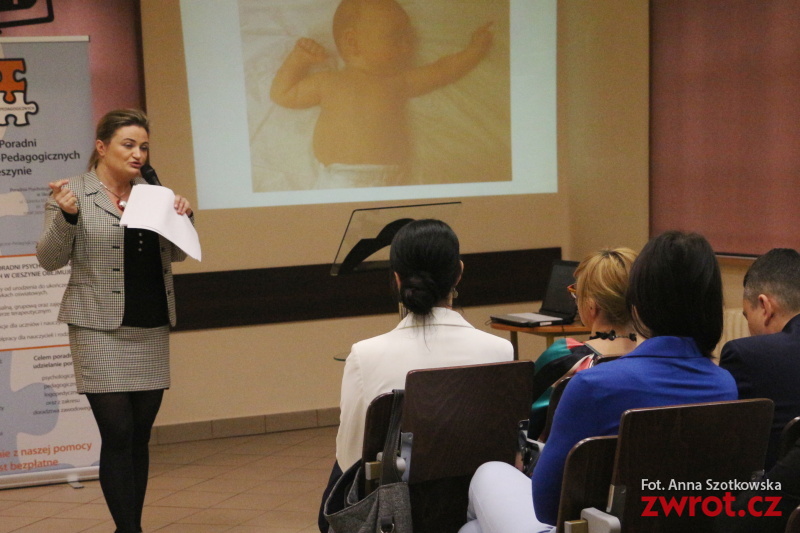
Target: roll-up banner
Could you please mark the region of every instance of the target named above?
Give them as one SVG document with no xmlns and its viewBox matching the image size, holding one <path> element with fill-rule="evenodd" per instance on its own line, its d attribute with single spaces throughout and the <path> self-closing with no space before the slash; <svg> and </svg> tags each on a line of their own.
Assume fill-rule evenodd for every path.
<svg viewBox="0 0 800 533">
<path fill-rule="evenodd" d="M 42 229 L 44 205 L 49 193 L 48 182 L 80 174 L 86 170 L 93 146 L 93 134 L 88 37 L 38 38 L 0 38 L 0 488 L 60 482 L 74 482 L 98 477 L 100 438 L 86 398 L 76 392 L 66 325 L 57 322 L 59 306 L 69 275 L 69 267 L 47 273 L 39 265 L 35 255 L 35 243 Z"/>
</svg>

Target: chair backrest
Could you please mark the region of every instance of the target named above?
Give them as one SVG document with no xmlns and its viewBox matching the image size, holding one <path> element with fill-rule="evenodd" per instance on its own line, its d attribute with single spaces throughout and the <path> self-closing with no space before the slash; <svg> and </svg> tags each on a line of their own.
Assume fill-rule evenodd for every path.
<svg viewBox="0 0 800 533">
<path fill-rule="evenodd" d="M 567 456 L 564 470 L 557 525 L 557 533 L 564 533 L 564 522 L 570 520 L 579 520 L 582 509 L 592 507 L 603 510 L 607 504 L 609 484 L 611 480 L 617 443 L 617 436 L 604 436 L 584 439 L 574 446 Z"/>
<path fill-rule="evenodd" d="M 681 513 L 674 508 L 668 517 L 663 517 L 665 509 L 655 506 L 650 510 L 659 513 L 658 517 L 642 516 L 649 497 L 676 498 L 676 502 L 686 504 L 689 496 L 697 495 L 722 497 L 727 489 L 709 487 L 706 482 L 748 481 L 763 469 L 772 420 L 774 403 L 766 399 L 755 399 L 627 410 L 622 416 L 607 509 L 621 520 L 623 532 L 653 532 L 712 531 L 713 517 L 706 516 L 698 504 L 693 518 L 688 505 Z M 660 487 L 647 484 L 644 480 L 661 483 Z M 685 484 L 669 486 L 671 480 Z"/>
<path fill-rule="evenodd" d="M 549 436 L 552 426 L 555 411 L 567 384 L 574 374 L 573 375 L 565 376 L 556 381 L 552 386 L 554 391 L 551 394 L 543 429 L 537 434 L 532 435 L 529 431 L 529 437 L 542 442 L 546 442 Z M 609 362 L 617 359 L 621 357 L 620 355 L 612 355 L 608 356 L 601 356 L 596 359 L 594 365 Z M 535 393 L 534 397 L 539 397 Z"/>
<path fill-rule="evenodd" d="M 465 521 L 469 480 L 479 466 L 487 461 L 500 461 L 513 464 L 516 451 L 518 421 L 527 418 L 530 409 L 534 367 L 531 361 L 514 362 L 410 371 L 407 375 L 402 424 L 402 432 L 413 434 L 408 476 L 415 533 L 456 531 Z"/>
<path fill-rule="evenodd" d="M 545 425 L 537 440 L 542 442 L 546 442 L 551 429 L 555 411 L 562 395 L 568 383 L 572 376 L 567 376 L 562 378 L 553 385 L 553 391 L 551 394 L 546 417 Z"/>
<path fill-rule="evenodd" d="M 409 484 L 440 478 L 472 474 L 483 463 L 494 460 L 514 463 L 518 421 L 526 418 L 532 401 L 531 392 L 533 365 L 529 360 L 513 362 L 410 371 L 407 376 L 402 426 L 403 433 L 413 433 L 413 438 Z"/>
<path fill-rule="evenodd" d="M 362 460 L 367 461 L 375 461 L 378 453 L 383 451 L 392 411 L 393 397 L 393 393 L 385 393 L 378 396 L 372 400 L 367 409 L 365 423 L 364 440 L 362 450 Z"/>
<path fill-rule="evenodd" d="M 793 447 L 800 437 L 800 417 L 796 417 L 788 422 L 782 431 L 778 455 L 778 459 L 782 458 Z"/>
<path fill-rule="evenodd" d="M 784 533 L 800 533 L 800 506 L 797 506 L 791 514 L 788 520 L 786 528 Z"/>
<path fill-rule="evenodd" d="M 390 423 L 393 404 L 393 393 L 384 393 L 373 399 L 368 406 L 365 418 L 365 427 L 361 459 L 364 475 L 357 477 L 360 494 L 366 495 L 372 492 L 378 485 L 380 463 L 376 461 L 378 453 L 383 451 Z M 376 463 L 374 472 L 375 476 L 371 476 L 367 473 L 370 461 Z"/>
</svg>

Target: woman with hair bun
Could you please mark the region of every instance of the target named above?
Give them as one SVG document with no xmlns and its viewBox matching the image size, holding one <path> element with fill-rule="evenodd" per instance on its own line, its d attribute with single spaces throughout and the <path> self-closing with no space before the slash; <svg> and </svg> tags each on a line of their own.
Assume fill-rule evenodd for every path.
<svg viewBox="0 0 800 533">
<path fill-rule="evenodd" d="M 424 219 L 408 223 L 393 238 L 390 253 L 390 266 L 400 302 L 409 312 L 392 331 L 354 344 L 345 364 L 341 390 L 340 423 L 336 443 L 336 460 L 330 486 L 341 473 L 361 458 L 366 410 L 371 401 L 380 394 L 405 387 L 406 375 L 410 370 L 512 361 L 514 349 L 508 340 L 476 329 L 452 308 L 452 300 L 464 266 L 460 259 L 458 238 L 448 225 L 438 220 Z M 320 530 L 328 530 L 321 517 Z"/>
<path fill-rule="evenodd" d="M 431 313 L 434 307 L 450 308 L 456 285 L 460 280 L 464 265 L 459 256 L 459 241 L 452 229 L 443 222 L 436 220 L 419 220 L 406 225 L 396 235 L 392 242 L 390 253 L 390 263 L 400 301 L 407 310 L 423 319 Z"/>
<path fill-rule="evenodd" d="M 463 264 L 460 259 L 458 238 L 448 225 L 438 220 L 426 219 L 411 222 L 402 228 L 393 239 L 390 254 L 390 265 L 400 301 L 409 313 L 392 331 L 354 344 L 346 361 L 342 383 L 340 425 L 337 437 L 336 458 L 344 470 L 360 459 L 366 410 L 371 400 L 383 393 L 404 388 L 406 374 L 411 370 L 509 361 L 513 360 L 513 348 L 508 340 L 476 329 L 457 312 L 452 310 L 452 298 L 463 271 Z"/>
</svg>

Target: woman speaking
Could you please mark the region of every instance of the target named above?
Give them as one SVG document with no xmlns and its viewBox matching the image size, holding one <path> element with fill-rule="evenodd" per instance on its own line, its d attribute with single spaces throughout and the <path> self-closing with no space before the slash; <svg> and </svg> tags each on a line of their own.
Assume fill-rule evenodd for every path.
<svg viewBox="0 0 800 533">
<path fill-rule="evenodd" d="M 151 231 L 120 227 L 120 219 L 134 185 L 146 183 L 140 173 L 149 156 L 149 122 L 143 112 L 135 110 L 115 110 L 105 115 L 97 126 L 95 148 L 86 174 L 49 183 L 51 193 L 46 203 L 44 229 L 37 246 L 37 257 L 42 267 L 50 272 L 71 263 L 71 274 L 60 307 L 59 320 L 67 323 L 77 391 L 86 395 L 97 423 L 102 441 L 100 460 L 100 484 L 118 533 L 142 532 L 141 519 L 149 468 L 148 444 L 152 427 L 161 404 L 164 389 L 170 386 L 168 329 L 175 324 L 175 306 L 171 262 L 184 260 L 187 255 L 166 239 Z M 187 199 L 176 195 L 174 207 L 177 213 L 193 216 Z"/>
</svg>

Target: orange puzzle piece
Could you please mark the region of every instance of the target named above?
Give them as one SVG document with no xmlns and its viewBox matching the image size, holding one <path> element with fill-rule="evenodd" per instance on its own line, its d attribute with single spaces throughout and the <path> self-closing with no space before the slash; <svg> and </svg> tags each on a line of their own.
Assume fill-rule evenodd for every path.
<svg viewBox="0 0 800 533">
<path fill-rule="evenodd" d="M 24 92 L 26 88 L 26 80 L 18 80 L 14 77 L 16 72 L 25 73 L 25 63 L 23 59 L 0 59 L 0 93 L 4 93 L 3 100 L 9 104 L 14 103 L 16 99 L 14 92 Z"/>
</svg>

